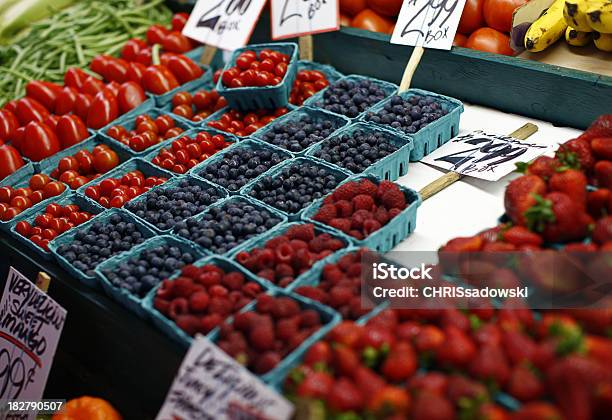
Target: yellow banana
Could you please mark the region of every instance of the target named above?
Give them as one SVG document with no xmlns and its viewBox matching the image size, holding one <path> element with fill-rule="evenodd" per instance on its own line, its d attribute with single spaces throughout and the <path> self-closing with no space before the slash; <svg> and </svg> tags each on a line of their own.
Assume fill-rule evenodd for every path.
<svg viewBox="0 0 612 420">
<path fill-rule="evenodd" d="M 591 32 L 582 32 L 575 29 L 569 26 L 568 26 L 565 33 L 565 39 L 568 44 L 574 46 L 584 46 L 588 44 L 591 40 Z"/>
<path fill-rule="evenodd" d="M 593 38 L 595 46 L 600 50 L 608 52 L 612 52 L 612 34 L 606 34 L 593 31 Z"/>
<path fill-rule="evenodd" d="M 593 1 L 586 10 L 588 25 L 595 31 L 606 34 L 612 34 L 612 1 L 607 1 L 603 4 L 599 4 Z"/>
<path fill-rule="evenodd" d="M 525 38 L 525 47 L 528 51 L 535 52 L 542 51 L 551 45 L 564 35 L 567 27 L 563 14 L 565 0 L 556 0 L 537 20 L 533 22 L 527 31 Z"/>
<path fill-rule="evenodd" d="M 563 12 L 564 19 L 568 26 L 582 32 L 591 32 L 592 28 L 588 25 L 586 11 L 594 1 L 584 0 L 565 0 Z"/>
</svg>

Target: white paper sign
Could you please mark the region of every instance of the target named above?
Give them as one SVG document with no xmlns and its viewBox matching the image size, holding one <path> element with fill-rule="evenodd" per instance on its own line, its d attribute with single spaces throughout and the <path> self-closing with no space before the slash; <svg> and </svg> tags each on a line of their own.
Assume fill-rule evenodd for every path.
<svg viewBox="0 0 612 420">
<path fill-rule="evenodd" d="M 475 131 L 470 133 L 456 137 L 448 143 L 422 159 L 422 162 L 466 175 L 490 181 L 496 181 L 515 170 L 517 162 L 528 162 L 547 152 L 552 146 L 513 138 L 509 136 L 488 134 L 481 131 Z"/>
<path fill-rule="evenodd" d="M 271 18 L 272 38 L 276 40 L 287 38 L 338 30 L 339 28 L 339 4 L 338 0 L 271 0 Z"/>
<path fill-rule="evenodd" d="M 4 408 L 7 400 L 34 401 L 41 400 L 57 346 L 66 317 L 67 311 L 11 266 L 0 305 L 0 404 Z M 27 418 L 34 419 L 36 414 L 32 413 Z M 0 418 L 5 419 L 5 413 L 1 413 Z"/>
<path fill-rule="evenodd" d="M 184 359 L 156 420 L 173 420 L 178 419 L 201 420 L 239 419 L 266 420 L 284 420 L 290 418 L 294 410 L 292 404 L 249 372 L 205 337 L 200 337 L 195 339 Z"/>
<path fill-rule="evenodd" d="M 248 43 L 257 21 L 265 4 L 266 0 L 198 0 L 182 32 L 186 36 L 206 44 L 226 50 L 233 50 L 243 47 Z"/>
<path fill-rule="evenodd" d="M 390 43 L 450 50 L 466 0 L 404 0 Z"/>
</svg>

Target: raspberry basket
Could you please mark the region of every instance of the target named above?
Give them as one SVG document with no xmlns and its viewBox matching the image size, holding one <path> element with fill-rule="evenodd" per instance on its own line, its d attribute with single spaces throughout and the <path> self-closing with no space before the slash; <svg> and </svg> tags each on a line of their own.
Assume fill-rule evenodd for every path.
<svg viewBox="0 0 612 420">
<path fill-rule="evenodd" d="M 430 123 L 426 126 L 415 133 L 410 135 L 386 125 L 375 123 L 367 122 L 378 128 L 384 127 L 394 132 L 399 136 L 406 138 L 412 138 L 414 146 L 410 156 L 410 161 L 418 161 L 444 144 L 459 133 L 460 116 L 464 109 L 462 102 L 453 98 L 418 89 L 409 89 L 408 91 L 400 93 L 399 96 L 403 98 L 409 98 L 415 95 L 428 96 L 432 97 L 442 105 L 443 109 L 447 110 L 448 114 Z M 384 108 L 385 104 L 389 102 L 391 98 L 387 98 L 377 104 L 369 110 L 369 112 L 376 113 Z M 366 123 L 366 112 L 358 118 Z"/>
<path fill-rule="evenodd" d="M 49 243 L 49 249 L 59 264 L 74 277 L 86 285 L 93 288 L 99 287 L 99 280 L 94 276 L 88 276 L 80 270 L 75 267 L 62 256 L 58 252 L 58 247 L 64 244 L 70 243 L 74 241 L 75 234 L 79 231 L 89 229 L 93 223 L 106 223 L 114 214 L 119 214 L 124 221 L 134 223 L 139 231 L 142 233 L 145 238 L 150 238 L 156 235 L 153 231 L 138 221 L 130 214 L 126 211 L 122 209 L 109 209 L 97 215 L 85 223 L 59 236 Z M 120 255 L 130 251 L 124 251 L 116 255 Z"/>
<path fill-rule="evenodd" d="M 367 133 L 383 133 L 388 141 L 399 148 L 398 150 L 369 166 L 363 173 L 368 174 L 372 174 L 379 178 L 394 181 L 407 174 L 410 159 L 410 154 L 414 147 L 412 139 L 399 136 L 393 131 L 361 122 L 357 122 L 341 129 L 336 132 L 326 140 L 312 147 L 308 150 L 307 155 L 318 159 L 324 160 L 316 155 L 331 138 L 335 138 L 344 135 L 351 135 L 357 130 L 362 130 Z M 328 161 L 330 165 L 337 166 L 345 171 L 349 170 Z"/>
<path fill-rule="evenodd" d="M 235 50 L 224 69 L 224 72 L 234 65 L 238 56 L 243 52 L 247 50 L 251 50 L 257 53 L 264 49 L 271 49 L 285 54 L 290 57 L 286 74 L 280 84 L 274 86 L 229 88 L 224 86 L 221 78 L 217 81 L 216 89 L 220 95 L 225 97 L 230 107 L 241 110 L 270 109 L 287 106 L 289 96 L 297 71 L 297 64 L 298 46 L 294 43 L 267 43 L 265 44 L 256 44 Z"/>
<path fill-rule="evenodd" d="M 137 315 L 142 318 L 147 318 L 149 314 L 143 306 L 143 302 L 146 296 L 140 298 L 122 288 L 113 285 L 111 281 L 103 273 L 104 270 L 112 270 L 117 269 L 120 264 L 125 262 L 134 257 L 138 256 L 146 250 L 163 245 L 176 246 L 183 252 L 191 252 L 194 256 L 194 261 L 201 259 L 204 255 L 191 244 L 184 240 L 167 235 L 153 237 L 140 244 L 129 251 L 112 257 L 99 265 L 95 270 L 95 272 L 100 284 L 107 295 Z"/>
</svg>

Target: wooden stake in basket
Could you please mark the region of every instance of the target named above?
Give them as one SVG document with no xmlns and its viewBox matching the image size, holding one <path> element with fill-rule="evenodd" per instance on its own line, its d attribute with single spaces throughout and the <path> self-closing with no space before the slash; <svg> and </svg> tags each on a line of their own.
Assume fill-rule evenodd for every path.
<svg viewBox="0 0 612 420">
<path fill-rule="evenodd" d="M 410 87 L 413 76 L 419 64 L 424 53 L 424 48 L 421 46 L 415 46 L 408 62 L 404 71 L 400 84 L 398 92 L 401 93 L 407 91 Z"/>
<path fill-rule="evenodd" d="M 49 275 L 47 273 L 43 272 L 39 272 L 35 283 L 36 286 L 45 293 L 47 294 L 51 279 Z"/>
<path fill-rule="evenodd" d="M 312 35 L 307 35 L 299 37 L 299 43 L 300 59 L 302 60 L 313 61 L 313 40 Z"/>
<path fill-rule="evenodd" d="M 204 49 L 201 56 L 200 57 L 200 63 L 204 64 L 205 65 L 210 65 L 214 58 L 217 51 L 217 47 L 212 46 L 208 45 L 205 45 Z"/>
</svg>

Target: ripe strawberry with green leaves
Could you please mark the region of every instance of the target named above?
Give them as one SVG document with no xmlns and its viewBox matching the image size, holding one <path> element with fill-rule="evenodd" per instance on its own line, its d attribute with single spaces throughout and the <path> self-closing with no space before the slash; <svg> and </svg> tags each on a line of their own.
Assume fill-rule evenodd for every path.
<svg viewBox="0 0 612 420">
<path fill-rule="evenodd" d="M 407 416 L 411 407 L 412 401 L 408 392 L 403 388 L 387 385 L 372 396 L 368 404 L 368 409 L 376 414 L 391 417 L 395 415 L 400 416 Z"/>
<path fill-rule="evenodd" d="M 532 401 L 541 398 L 545 391 L 543 382 L 535 368 L 531 367 L 527 364 L 520 364 L 513 367 L 510 376 L 509 381 L 506 388 L 509 394 L 523 402 Z"/>
<path fill-rule="evenodd" d="M 484 381 L 493 381 L 500 387 L 504 385 L 508 380 L 510 376 L 510 369 L 507 358 L 500 346 L 488 344 L 480 347 L 478 352 L 469 364 L 469 372 L 474 377 Z"/>
<path fill-rule="evenodd" d="M 556 169 L 562 165 L 560 161 L 555 158 L 547 156 L 541 156 L 529 163 L 521 162 L 516 164 L 518 172 L 523 173 L 529 175 L 533 175 L 538 176 L 546 180 L 550 178 L 556 171 Z"/>
<path fill-rule="evenodd" d="M 304 377 L 304 378 L 298 386 L 296 392 L 299 397 L 307 397 L 317 399 L 321 399 L 326 398 L 334 384 L 334 380 L 332 376 L 326 372 L 314 371 Z"/>
<path fill-rule="evenodd" d="M 445 396 L 438 394 L 425 391 L 416 395 L 413 406 L 412 413 L 412 420 L 452 420 L 456 418 L 456 411 L 453 405 Z"/>
<path fill-rule="evenodd" d="M 409 342 L 403 341 L 395 343 L 387 355 L 380 369 L 381 373 L 391 382 L 399 382 L 404 381 L 411 377 L 417 370 L 417 358 L 413 347 Z"/>
<path fill-rule="evenodd" d="M 532 175 L 524 175 L 510 182 L 506 189 L 504 197 L 504 204 L 507 216 L 516 224 L 526 226 L 527 222 L 525 214 L 530 208 L 537 204 L 536 196 L 543 196 L 546 192 L 546 184 L 543 179 L 538 176 Z"/>
<path fill-rule="evenodd" d="M 449 326 L 444 329 L 444 333 L 446 338 L 445 344 L 436 352 L 436 359 L 442 366 L 461 367 L 468 365 L 476 354 L 476 347 L 473 341 L 465 332 L 454 326 Z"/>
<path fill-rule="evenodd" d="M 588 183 L 586 175 L 581 171 L 573 169 L 568 169 L 566 170 L 560 171 L 551 176 L 548 182 L 548 187 L 549 191 L 555 191 L 564 193 L 570 197 L 575 203 L 579 204 L 582 208 L 586 208 L 587 188 Z"/>
<path fill-rule="evenodd" d="M 344 377 L 335 381 L 326 399 L 327 403 L 330 408 L 339 412 L 352 411 L 358 411 L 362 409 L 364 405 L 364 397 L 352 381 Z"/>
<path fill-rule="evenodd" d="M 602 245 L 607 242 L 612 241 L 612 216 L 607 216 L 598 220 L 595 224 L 593 231 L 592 238 L 595 243 Z"/>
<path fill-rule="evenodd" d="M 583 139 L 577 138 L 560 145 L 556 152 L 556 157 L 564 167 L 581 170 L 587 172 L 591 171 L 595 163 L 595 159 L 593 155 L 589 141 Z"/>
<path fill-rule="evenodd" d="M 612 114 L 604 114 L 597 118 L 579 138 L 585 140 L 590 141 L 595 138 L 600 137 L 612 137 Z"/>
</svg>

